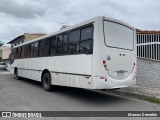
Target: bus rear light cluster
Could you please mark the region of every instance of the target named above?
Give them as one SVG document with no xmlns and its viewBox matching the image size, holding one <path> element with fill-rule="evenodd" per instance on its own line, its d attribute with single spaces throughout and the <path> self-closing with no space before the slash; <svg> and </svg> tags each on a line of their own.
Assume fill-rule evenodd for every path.
<svg viewBox="0 0 160 120">
<path fill-rule="evenodd" d="M 105 77 L 100 77 L 100 79 L 105 79 Z"/>
<path fill-rule="evenodd" d="M 105 80 L 106 83 L 107 79 L 106 77 L 105 77 L 100 77 L 100 79 Z"/>
<path fill-rule="evenodd" d="M 104 61 L 103 59 L 103 65 L 107 64 L 106 63 L 105 59 Z"/>
<path fill-rule="evenodd" d="M 107 71 L 107 65 L 104 65 L 104 67 Z"/>
<path fill-rule="evenodd" d="M 108 67 L 105 60 L 103 60 L 103 63 L 105 70 L 108 70 Z"/>
</svg>

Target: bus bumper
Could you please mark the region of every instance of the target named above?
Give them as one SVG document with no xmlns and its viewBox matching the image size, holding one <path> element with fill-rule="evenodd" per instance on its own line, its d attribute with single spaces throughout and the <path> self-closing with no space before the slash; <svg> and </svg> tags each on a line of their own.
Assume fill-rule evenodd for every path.
<svg viewBox="0 0 160 120">
<path fill-rule="evenodd" d="M 93 87 L 92 85 L 93 89 L 114 89 L 119 88 L 128 87 L 136 85 L 136 79 L 135 75 L 131 74 L 130 76 L 125 79 L 121 80 L 114 79 L 109 76 L 104 77 L 104 79 L 103 79 L 99 77 L 93 77 Z"/>
</svg>

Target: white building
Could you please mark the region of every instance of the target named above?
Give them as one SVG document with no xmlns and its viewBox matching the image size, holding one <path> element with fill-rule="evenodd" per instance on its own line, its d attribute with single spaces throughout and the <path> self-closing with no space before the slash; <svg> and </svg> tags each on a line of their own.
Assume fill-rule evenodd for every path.
<svg viewBox="0 0 160 120">
<path fill-rule="evenodd" d="M 155 31 L 141 30 L 137 30 L 137 50 L 138 62 L 137 73 L 137 84 L 138 86 L 142 86 L 152 88 L 160 88 L 160 31 Z"/>
</svg>

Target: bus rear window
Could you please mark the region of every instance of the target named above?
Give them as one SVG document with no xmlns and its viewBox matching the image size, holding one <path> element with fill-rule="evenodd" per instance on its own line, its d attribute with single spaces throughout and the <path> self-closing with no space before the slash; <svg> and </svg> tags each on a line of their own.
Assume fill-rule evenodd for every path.
<svg viewBox="0 0 160 120">
<path fill-rule="evenodd" d="M 104 21 L 104 28 L 105 44 L 109 47 L 111 47 L 123 49 L 133 50 L 134 44 L 134 33 L 133 29 L 130 28 L 120 24 L 108 21 Z"/>
</svg>

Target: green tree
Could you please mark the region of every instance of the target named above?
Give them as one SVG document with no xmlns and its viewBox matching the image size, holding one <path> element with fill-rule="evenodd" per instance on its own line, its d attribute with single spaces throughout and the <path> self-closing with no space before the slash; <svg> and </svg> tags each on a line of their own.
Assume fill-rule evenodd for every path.
<svg viewBox="0 0 160 120">
<path fill-rule="evenodd" d="M 3 46 L 3 43 L 4 42 L 0 41 L 0 47 Z M 0 62 L 2 60 L 1 53 L 1 48 L 0 51 Z"/>
<path fill-rule="evenodd" d="M 1 41 L 0 42 L 0 47 L 3 46 L 4 43 Z"/>
</svg>

